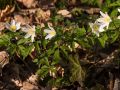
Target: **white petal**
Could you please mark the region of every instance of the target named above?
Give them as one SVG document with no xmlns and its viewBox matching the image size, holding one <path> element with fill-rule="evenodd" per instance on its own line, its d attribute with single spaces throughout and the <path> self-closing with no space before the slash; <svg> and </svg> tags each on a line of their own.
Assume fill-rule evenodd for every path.
<svg viewBox="0 0 120 90">
<path fill-rule="evenodd" d="M 118 16 L 118 19 L 120 19 L 120 16 Z"/>
<path fill-rule="evenodd" d="M 11 25 L 15 25 L 15 20 L 12 20 L 11 23 Z"/>
<path fill-rule="evenodd" d="M 24 32 L 28 32 L 28 29 L 26 27 L 22 27 L 22 31 Z"/>
<path fill-rule="evenodd" d="M 53 35 L 49 35 L 49 34 L 44 38 L 46 39 L 50 39 L 54 36 Z"/>
<path fill-rule="evenodd" d="M 8 23 L 6 23 L 5 26 L 7 29 L 10 29 L 10 24 Z"/>
<path fill-rule="evenodd" d="M 100 32 L 106 31 L 104 29 L 105 26 L 103 25 L 104 26 L 100 26 L 99 31 Z"/>
<path fill-rule="evenodd" d="M 104 22 L 104 19 L 102 18 L 98 18 L 97 21 L 100 22 Z"/>
<path fill-rule="evenodd" d="M 22 23 L 17 23 L 16 25 L 17 29 L 16 30 L 20 29 L 20 24 Z"/>
<path fill-rule="evenodd" d="M 106 24 L 107 30 L 109 26 L 109 24 L 110 23 Z"/>
<path fill-rule="evenodd" d="M 28 38 L 32 35 L 27 34 L 26 33 L 25 38 Z"/>
<path fill-rule="evenodd" d="M 120 12 L 120 9 L 117 10 Z"/>
<path fill-rule="evenodd" d="M 93 23 L 89 23 L 91 29 L 93 27 Z"/>
<path fill-rule="evenodd" d="M 48 29 L 45 29 L 44 32 L 46 33 L 50 33 L 52 31 Z"/>
<path fill-rule="evenodd" d="M 106 13 L 105 15 L 101 10 L 100 12 L 101 16 L 106 17 Z"/>
<path fill-rule="evenodd" d="M 32 43 L 34 40 L 35 35 L 32 35 L 31 38 Z"/>
<path fill-rule="evenodd" d="M 48 23 L 48 27 L 52 30 L 54 30 L 54 28 L 52 28 Z"/>
<path fill-rule="evenodd" d="M 31 26 L 27 24 L 25 27 L 29 29 L 32 28 Z"/>
<path fill-rule="evenodd" d="M 35 31 L 35 25 L 34 25 L 32 27 Z"/>
<path fill-rule="evenodd" d="M 99 37 L 99 32 L 94 33 L 98 36 L 96 37 Z"/>
</svg>

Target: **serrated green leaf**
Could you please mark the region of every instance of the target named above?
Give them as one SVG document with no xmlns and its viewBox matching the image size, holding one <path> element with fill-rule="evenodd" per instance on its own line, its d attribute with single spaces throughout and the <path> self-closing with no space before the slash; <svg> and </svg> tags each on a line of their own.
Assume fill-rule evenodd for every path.
<svg viewBox="0 0 120 90">
<path fill-rule="evenodd" d="M 23 44 L 27 41 L 29 40 L 24 38 L 22 39 L 20 39 L 17 43 L 17 45 L 22 44 Z"/>
<path fill-rule="evenodd" d="M 10 42 L 10 37 L 6 34 L 4 34 L 0 36 L 0 46 L 8 46 Z"/>
<path fill-rule="evenodd" d="M 77 28 L 76 30 L 76 34 L 79 36 L 77 37 L 85 35 L 86 31 L 85 28 Z"/>
<path fill-rule="evenodd" d="M 98 38 L 99 42 L 102 47 L 105 47 L 106 42 L 108 38 L 108 37 L 105 33 L 102 37 Z"/>
<path fill-rule="evenodd" d="M 18 47 L 18 51 L 21 56 L 22 54 L 23 59 L 25 59 L 31 52 L 34 47 L 34 45 L 26 46 L 26 47 L 22 45 L 19 45 Z"/>
<path fill-rule="evenodd" d="M 61 60 L 60 59 L 59 49 L 57 49 L 54 54 L 54 58 L 51 65 L 52 65 L 59 64 L 57 63 Z"/>
<path fill-rule="evenodd" d="M 47 75 L 49 71 L 49 67 L 44 65 L 45 66 L 40 67 L 42 68 L 38 70 L 37 73 L 41 78 L 43 78 Z"/>
<path fill-rule="evenodd" d="M 70 72 L 71 70 L 71 75 L 70 79 L 72 82 L 77 81 L 81 84 L 84 80 L 85 78 L 85 72 L 81 66 L 79 60 L 78 61 L 78 56 L 72 57 L 73 56 L 69 57 L 69 59 L 71 63 L 71 67 Z"/>
</svg>

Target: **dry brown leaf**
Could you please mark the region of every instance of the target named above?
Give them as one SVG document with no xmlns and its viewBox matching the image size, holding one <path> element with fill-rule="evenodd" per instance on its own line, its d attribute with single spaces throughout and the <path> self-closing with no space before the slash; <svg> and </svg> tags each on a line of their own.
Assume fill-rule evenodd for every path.
<svg viewBox="0 0 120 90">
<path fill-rule="evenodd" d="M 38 81 L 38 76 L 36 75 L 31 75 L 28 80 L 28 82 L 32 83 L 32 84 L 36 85 Z"/>
<path fill-rule="evenodd" d="M 71 17 L 72 16 L 69 11 L 64 9 L 65 10 L 60 10 L 56 13 L 59 14 L 65 17 Z"/>
<path fill-rule="evenodd" d="M 16 86 L 21 87 L 22 85 L 22 81 L 20 80 L 15 79 L 11 79 L 12 83 L 13 81 Z"/>
<path fill-rule="evenodd" d="M 42 22 L 40 25 L 41 28 L 44 28 L 45 26 L 44 22 L 43 24 Z"/>
<path fill-rule="evenodd" d="M 36 12 L 36 18 L 38 18 L 42 20 L 46 20 L 45 21 L 49 20 L 51 14 L 50 10 L 44 11 L 42 9 L 38 9 Z"/>
<path fill-rule="evenodd" d="M 0 22 L 0 31 L 1 31 L 5 28 L 5 24 L 2 22 Z"/>
<path fill-rule="evenodd" d="M 20 15 L 14 15 L 14 18 L 16 21 L 21 23 L 21 25 L 29 24 L 31 22 L 29 18 L 26 18 Z"/>
<path fill-rule="evenodd" d="M 2 68 L 7 64 L 9 63 L 9 56 L 7 52 L 5 51 L 1 51 L 0 54 L 0 65 Z"/>
<path fill-rule="evenodd" d="M 0 20 L 7 15 L 11 13 L 15 10 L 15 6 L 11 6 L 7 5 L 5 9 L 1 10 L 0 11 Z"/>
<path fill-rule="evenodd" d="M 17 0 L 17 1 L 22 3 L 22 4 L 28 8 L 35 7 L 37 5 L 37 1 L 35 0 Z"/>
<path fill-rule="evenodd" d="M 28 82 L 23 82 L 23 87 L 19 90 L 38 90 L 40 89 L 36 86 Z"/>
</svg>

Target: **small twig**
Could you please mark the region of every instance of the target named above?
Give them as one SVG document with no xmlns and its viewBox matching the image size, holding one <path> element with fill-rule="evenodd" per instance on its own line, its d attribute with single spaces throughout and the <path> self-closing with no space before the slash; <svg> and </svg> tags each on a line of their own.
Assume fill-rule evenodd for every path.
<svg viewBox="0 0 120 90">
<path fill-rule="evenodd" d="M 110 89 L 108 90 L 113 90 L 114 86 L 114 79 L 113 81 L 114 77 L 113 75 L 110 71 L 109 74 L 109 79 L 110 77 L 108 88 Z"/>
</svg>

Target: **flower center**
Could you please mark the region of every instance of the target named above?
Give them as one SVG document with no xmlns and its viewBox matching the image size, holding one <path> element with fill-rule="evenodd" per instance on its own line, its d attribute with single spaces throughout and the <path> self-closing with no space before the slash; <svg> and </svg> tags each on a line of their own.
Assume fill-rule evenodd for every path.
<svg viewBox="0 0 120 90">
<path fill-rule="evenodd" d="M 57 33 L 55 31 L 51 31 L 50 33 L 51 35 L 55 35 Z"/>
<path fill-rule="evenodd" d="M 94 31 L 98 31 L 99 27 L 97 24 L 94 24 L 93 27 Z"/>
<path fill-rule="evenodd" d="M 18 28 L 14 25 L 11 25 L 10 28 L 13 32 L 14 31 Z"/>
<path fill-rule="evenodd" d="M 105 20 L 105 22 L 109 23 L 111 20 L 109 17 L 107 17 L 103 20 Z"/>
</svg>

